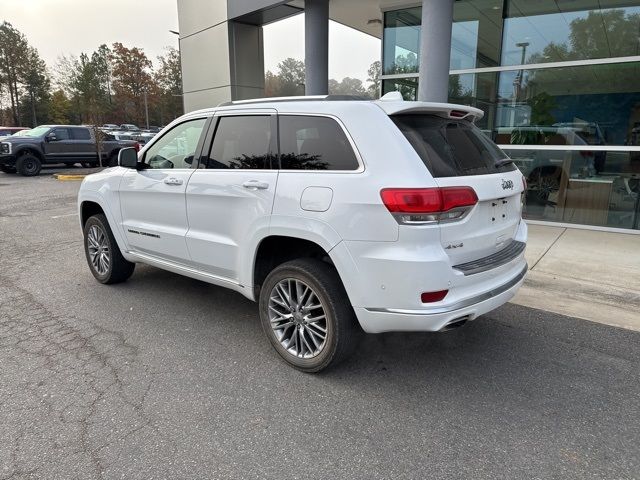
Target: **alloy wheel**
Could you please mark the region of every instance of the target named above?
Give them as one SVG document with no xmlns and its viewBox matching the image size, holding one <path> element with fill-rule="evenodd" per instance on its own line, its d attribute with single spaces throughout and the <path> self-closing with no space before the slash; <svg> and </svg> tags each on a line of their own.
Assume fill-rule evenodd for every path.
<svg viewBox="0 0 640 480">
<path fill-rule="evenodd" d="M 325 309 L 316 292 L 308 285 L 300 280 L 292 278 L 286 278 L 277 283 L 271 292 L 268 305 L 270 325 L 277 339 L 285 350 L 297 358 L 313 358 L 320 354 L 326 345 L 327 335 L 327 322 Z"/>
<path fill-rule="evenodd" d="M 92 267 L 98 274 L 102 276 L 107 274 L 111 263 L 111 254 L 107 237 L 103 229 L 96 225 L 92 225 L 89 230 L 87 236 L 87 247 Z"/>
</svg>

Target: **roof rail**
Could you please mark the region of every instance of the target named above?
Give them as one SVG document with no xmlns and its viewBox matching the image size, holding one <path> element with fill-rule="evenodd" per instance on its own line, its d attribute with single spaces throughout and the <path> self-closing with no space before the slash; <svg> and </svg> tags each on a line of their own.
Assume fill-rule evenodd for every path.
<svg viewBox="0 0 640 480">
<path fill-rule="evenodd" d="M 217 106 L 219 107 L 249 104 L 284 102 L 307 101 L 366 101 L 371 99 L 355 95 L 319 95 L 317 96 L 298 96 L 282 97 L 260 98 L 246 100 L 232 101 L 222 103 Z"/>
</svg>

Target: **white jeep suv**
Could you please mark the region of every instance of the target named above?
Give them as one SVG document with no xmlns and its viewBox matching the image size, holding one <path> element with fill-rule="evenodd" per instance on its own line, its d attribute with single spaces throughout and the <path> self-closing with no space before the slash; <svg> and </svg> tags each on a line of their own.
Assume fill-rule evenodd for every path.
<svg viewBox="0 0 640 480">
<path fill-rule="evenodd" d="M 378 101 L 360 101 L 331 96 L 241 101 L 187 114 L 170 124 L 137 155 L 133 148 L 120 151 L 119 166 L 86 177 L 80 189 L 78 203 L 87 260 L 94 277 L 101 283 L 119 283 L 130 277 L 137 261 L 234 290 L 259 303 L 259 313 L 266 335 L 282 358 L 301 371 L 316 372 L 342 360 L 355 348 L 360 332 L 441 331 L 455 328 L 507 302 L 522 284 L 527 268 L 524 256 L 527 228 L 521 217 L 524 178 L 509 158 L 473 124 L 484 113 L 468 106 L 403 101 L 393 94 Z"/>
</svg>

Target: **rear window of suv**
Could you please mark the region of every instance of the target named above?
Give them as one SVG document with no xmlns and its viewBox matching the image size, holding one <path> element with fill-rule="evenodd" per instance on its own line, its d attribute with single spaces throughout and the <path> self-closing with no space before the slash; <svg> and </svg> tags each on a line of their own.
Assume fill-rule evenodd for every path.
<svg viewBox="0 0 640 480">
<path fill-rule="evenodd" d="M 392 120 L 409 141 L 428 169 L 434 177 L 446 177 L 502 173 L 515 170 L 516 166 L 512 163 L 499 161 L 509 158 L 477 127 L 472 123 L 466 120 L 452 120 L 432 115 L 418 114 L 391 115 Z"/>
</svg>

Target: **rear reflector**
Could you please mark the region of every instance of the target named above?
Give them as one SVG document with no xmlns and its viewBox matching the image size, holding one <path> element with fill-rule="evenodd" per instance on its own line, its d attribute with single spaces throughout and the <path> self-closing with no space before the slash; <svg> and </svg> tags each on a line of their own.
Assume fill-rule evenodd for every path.
<svg viewBox="0 0 640 480">
<path fill-rule="evenodd" d="M 440 301 L 444 299 L 448 293 L 448 290 L 443 290 L 441 291 L 429 292 L 425 292 L 421 294 L 421 299 L 422 303 L 431 303 Z"/>
</svg>

